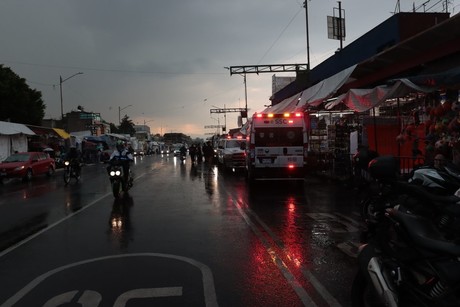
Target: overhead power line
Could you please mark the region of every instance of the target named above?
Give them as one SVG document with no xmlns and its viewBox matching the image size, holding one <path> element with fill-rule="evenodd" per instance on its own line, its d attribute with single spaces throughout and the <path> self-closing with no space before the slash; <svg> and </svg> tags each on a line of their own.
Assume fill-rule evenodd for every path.
<svg viewBox="0 0 460 307">
<path fill-rule="evenodd" d="M 26 62 L 5 60 L 0 60 L 0 63 L 12 63 L 16 64 L 34 66 L 51 68 L 66 69 L 72 69 L 90 71 L 106 72 L 123 73 L 127 73 L 150 74 L 158 74 L 181 75 L 225 75 L 225 73 L 219 72 L 212 72 L 208 73 L 198 72 L 177 72 L 155 71 L 128 70 L 124 69 L 109 69 L 89 67 L 73 66 L 58 65 L 46 64 L 39 64 Z"/>
<path fill-rule="evenodd" d="M 281 37 L 290 25 L 300 12 L 302 9 L 301 7 L 291 19 L 288 23 L 275 40 L 257 63 L 258 64 L 260 64 L 265 57 L 271 50 Z"/>
</svg>

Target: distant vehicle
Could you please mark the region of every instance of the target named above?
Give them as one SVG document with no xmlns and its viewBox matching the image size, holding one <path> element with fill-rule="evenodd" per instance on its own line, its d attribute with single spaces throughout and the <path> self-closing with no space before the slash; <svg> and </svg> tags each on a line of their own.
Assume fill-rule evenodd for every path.
<svg viewBox="0 0 460 307">
<path fill-rule="evenodd" d="M 247 128 L 246 159 L 246 167 L 248 178 L 251 180 L 304 180 L 308 147 L 308 138 L 305 120 L 303 112 L 277 114 L 271 113 L 255 113 Z"/>
<path fill-rule="evenodd" d="M 173 144 L 173 147 L 172 151 L 175 157 L 176 156 L 180 156 L 180 148 L 184 145 L 182 144 Z"/>
<path fill-rule="evenodd" d="M 180 156 L 180 148 L 174 148 L 173 152 L 174 156 Z"/>
<path fill-rule="evenodd" d="M 52 176 L 55 172 L 55 160 L 51 158 L 46 152 L 22 152 L 20 153 L 16 153 L 11 155 L 0 164 L 0 182 L 4 178 L 21 178 L 25 181 L 30 181 L 35 176 L 45 174 L 48 176 Z"/>
<path fill-rule="evenodd" d="M 161 150 L 161 154 L 169 154 L 170 152 L 169 148 L 165 147 L 165 148 Z"/>
<path fill-rule="evenodd" d="M 245 152 L 242 147 L 242 144 L 247 142 L 241 138 L 226 138 L 220 139 L 217 145 L 217 157 L 219 166 L 222 166 L 225 170 L 238 169 L 245 169 Z"/>
<path fill-rule="evenodd" d="M 143 150 L 139 149 L 134 151 L 134 156 L 144 156 L 145 154 Z"/>
</svg>

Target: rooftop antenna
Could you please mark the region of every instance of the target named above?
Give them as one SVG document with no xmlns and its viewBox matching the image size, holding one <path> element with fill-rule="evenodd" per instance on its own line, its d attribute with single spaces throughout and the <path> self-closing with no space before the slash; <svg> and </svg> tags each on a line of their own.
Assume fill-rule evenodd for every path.
<svg viewBox="0 0 460 307">
<path fill-rule="evenodd" d="M 399 13 L 400 13 L 400 0 L 397 0 L 395 9 L 394 14 Z"/>
</svg>

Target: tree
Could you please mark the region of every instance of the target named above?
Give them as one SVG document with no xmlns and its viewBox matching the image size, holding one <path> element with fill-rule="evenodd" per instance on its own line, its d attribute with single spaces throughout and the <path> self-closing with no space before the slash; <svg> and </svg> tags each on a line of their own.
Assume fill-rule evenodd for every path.
<svg viewBox="0 0 460 307">
<path fill-rule="evenodd" d="M 129 136 L 134 136 L 134 135 L 136 131 L 134 127 L 134 124 L 130 118 L 126 115 L 122 118 L 118 131 L 118 133 L 127 134 L 131 135 Z"/>
<path fill-rule="evenodd" d="M 110 131 L 113 133 L 119 133 L 119 129 L 115 124 L 111 123 L 110 124 Z"/>
<path fill-rule="evenodd" d="M 43 101 L 41 92 L 30 88 L 26 83 L 25 79 L 20 77 L 11 70 L 11 69 L 0 64 L 0 120 L 33 125 L 41 125 L 42 119 L 44 118 L 46 106 Z"/>
</svg>

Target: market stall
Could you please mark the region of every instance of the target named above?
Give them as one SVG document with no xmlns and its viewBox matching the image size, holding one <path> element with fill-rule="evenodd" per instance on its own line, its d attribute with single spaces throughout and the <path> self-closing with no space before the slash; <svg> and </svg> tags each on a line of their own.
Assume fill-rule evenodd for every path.
<svg viewBox="0 0 460 307">
<path fill-rule="evenodd" d="M 0 161 L 2 161 L 16 151 L 21 152 L 28 151 L 28 137 L 36 134 L 26 126 L 22 124 L 0 121 Z"/>
</svg>

